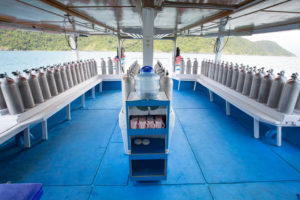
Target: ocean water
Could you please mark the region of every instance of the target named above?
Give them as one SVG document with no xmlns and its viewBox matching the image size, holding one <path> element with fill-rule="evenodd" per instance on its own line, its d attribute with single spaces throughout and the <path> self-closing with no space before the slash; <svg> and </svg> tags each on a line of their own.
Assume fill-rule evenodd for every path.
<svg viewBox="0 0 300 200">
<path fill-rule="evenodd" d="M 21 71 L 28 68 L 32 68 L 56 64 L 71 61 L 73 60 L 73 53 L 70 51 L 0 51 L 0 73 L 6 72 L 9 73 L 13 71 L 17 70 Z M 276 73 L 282 70 L 286 70 L 286 75 L 289 76 L 293 73 L 297 71 L 300 76 L 300 57 L 266 56 L 257 56 L 235 55 L 222 55 L 222 60 L 235 63 L 248 65 L 250 66 L 265 67 L 266 70 L 272 68 L 273 68 L 275 73 Z M 115 52 L 82 51 L 81 51 L 79 53 L 80 59 L 87 59 L 94 58 L 99 64 L 101 58 L 115 57 Z M 172 72 L 172 53 L 159 53 L 155 52 L 154 55 L 154 62 L 161 61 L 163 65 Z M 126 57 L 125 68 L 129 67 L 136 59 L 142 65 L 142 52 L 125 52 Z M 200 63 L 204 59 L 214 59 L 214 54 L 202 54 L 182 53 L 181 55 L 185 58 L 190 58 L 192 59 L 197 58 Z"/>
</svg>

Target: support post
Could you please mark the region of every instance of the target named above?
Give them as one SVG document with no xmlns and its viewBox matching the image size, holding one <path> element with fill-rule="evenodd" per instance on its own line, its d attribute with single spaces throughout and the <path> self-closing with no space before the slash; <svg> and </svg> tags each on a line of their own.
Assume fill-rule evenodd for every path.
<svg viewBox="0 0 300 200">
<path fill-rule="evenodd" d="M 172 62 L 173 66 L 173 70 L 172 68 L 174 74 L 176 70 L 176 59 L 177 45 L 177 37 L 175 33 L 175 36 L 173 40 L 173 53 L 172 58 L 173 64 Z"/>
<path fill-rule="evenodd" d="M 44 140 L 48 140 L 48 136 L 47 123 L 47 119 L 46 119 L 42 121 L 42 139 Z"/>
<path fill-rule="evenodd" d="M 102 80 L 99 84 L 99 92 L 102 92 Z"/>
<path fill-rule="evenodd" d="M 277 145 L 279 148 L 282 144 L 282 127 L 281 126 L 277 126 L 277 133 L 276 137 L 277 141 Z"/>
<path fill-rule="evenodd" d="M 67 108 L 66 111 L 67 119 L 68 121 L 71 120 L 71 104 L 68 104 L 66 108 Z"/>
<path fill-rule="evenodd" d="M 30 148 L 31 147 L 30 134 L 30 127 L 27 127 L 24 131 L 24 147 L 26 148 Z"/>
<path fill-rule="evenodd" d="M 210 102 L 213 102 L 214 98 L 213 97 L 213 93 L 210 89 L 209 92 Z"/>
<path fill-rule="evenodd" d="M 95 99 L 95 87 L 93 87 L 92 90 L 92 98 Z"/>
<path fill-rule="evenodd" d="M 143 13 L 142 11 L 143 18 L 142 16 L 143 24 L 143 66 L 149 66 L 153 67 L 153 44 L 154 26 L 154 16 L 155 18 L 154 11 L 156 11 L 152 8 L 143 8 Z"/>
<path fill-rule="evenodd" d="M 222 18 L 220 21 L 219 31 L 218 36 L 216 40 L 216 43 L 215 48 L 216 46 L 215 53 L 215 63 L 220 62 L 222 53 L 223 43 L 224 37 L 223 32 L 224 34 L 226 24 L 227 24 L 228 19 L 226 18 Z"/>
<path fill-rule="evenodd" d="M 178 92 L 180 89 L 181 80 L 179 78 L 178 83 Z"/>
<path fill-rule="evenodd" d="M 255 117 L 254 120 L 254 138 L 258 139 L 260 135 L 259 134 L 259 122 Z"/>
<path fill-rule="evenodd" d="M 226 102 L 226 115 L 229 116 L 230 116 L 231 113 L 230 108 L 230 104 L 227 100 Z"/>
<path fill-rule="evenodd" d="M 69 36 L 70 40 L 70 44 L 72 48 L 73 59 L 77 61 L 79 61 L 80 57 L 79 59 L 79 54 L 77 46 L 77 36 L 73 34 Z"/>
<path fill-rule="evenodd" d="M 85 106 L 85 92 L 81 97 L 81 107 L 84 108 Z"/>
<path fill-rule="evenodd" d="M 118 31 L 118 62 L 119 72 L 125 73 L 124 72 L 124 70 L 122 65 L 121 64 L 122 55 L 121 50 L 121 43 L 120 34 Z"/>
<path fill-rule="evenodd" d="M 193 91 L 196 91 L 197 81 L 196 82 L 195 80 L 194 85 Z"/>
</svg>

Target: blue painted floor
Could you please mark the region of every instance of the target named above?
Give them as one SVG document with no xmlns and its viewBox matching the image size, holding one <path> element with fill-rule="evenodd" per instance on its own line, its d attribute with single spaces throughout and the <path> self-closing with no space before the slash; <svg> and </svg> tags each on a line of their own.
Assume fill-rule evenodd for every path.
<svg viewBox="0 0 300 200">
<path fill-rule="evenodd" d="M 118 116 L 121 106 L 121 92 L 117 90 L 97 93 L 96 99 L 86 98 L 86 108 L 73 110 L 71 121 L 53 121 L 49 131 L 49 141 L 35 142 L 31 149 L 24 149 L 19 147 L 12 142 L 0 149 L 0 183 L 38 182 L 43 184 L 44 192 L 43 200 L 52 199 L 145 199 L 170 199 L 174 200 L 189 199 L 214 199 L 218 200 L 231 199 L 268 199 L 297 200 L 296 194 L 300 194 L 300 149 L 285 142 L 281 148 L 275 147 L 262 140 L 253 139 L 251 132 L 236 120 L 225 115 L 224 111 L 216 104 L 209 102 L 208 97 L 199 91 L 195 92 L 186 90 L 180 91 L 174 91 L 173 105 L 176 115 L 176 121 L 171 143 L 168 165 L 168 175 L 167 180 L 159 182 L 142 183 L 130 182 L 128 175 L 128 158 L 124 153 L 121 132 L 118 126 Z M 62 119 L 63 115 L 57 118 Z"/>
</svg>

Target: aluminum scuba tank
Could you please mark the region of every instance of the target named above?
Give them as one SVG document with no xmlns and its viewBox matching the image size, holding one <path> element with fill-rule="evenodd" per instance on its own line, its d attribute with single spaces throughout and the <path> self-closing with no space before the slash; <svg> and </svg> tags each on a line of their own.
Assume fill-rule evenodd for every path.
<svg viewBox="0 0 300 200">
<path fill-rule="evenodd" d="M 101 58 L 101 69 L 102 75 L 106 75 L 106 64 L 103 58 Z"/>
<path fill-rule="evenodd" d="M 300 92 L 298 95 L 298 99 L 296 104 L 295 107 L 296 110 L 300 111 Z"/>
<path fill-rule="evenodd" d="M 112 61 L 110 57 L 108 57 L 108 65 L 107 63 L 108 70 L 108 74 L 113 74 L 113 66 Z"/>
<path fill-rule="evenodd" d="M 229 63 L 231 64 L 228 66 L 227 78 L 226 81 L 226 85 L 227 87 L 231 87 L 232 78 L 233 72 L 233 63 Z"/>
<path fill-rule="evenodd" d="M 91 77 L 91 72 L 90 67 L 87 62 L 84 62 L 85 64 L 86 69 L 87 67 L 87 71 L 88 79 L 92 78 Z"/>
<path fill-rule="evenodd" d="M 258 102 L 263 103 L 267 103 L 269 95 L 272 82 L 274 78 L 273 73 L 273 69 L 269 69 L 271 70 L 268 70 L 268 74 L 264 76 L 261 80 L 261 84 L 260 85 L 258 97 Z"/>
<path fill-rule="evenodd" d="M 204 58 L 201 63 L 200 74 L 204 75 L 204 66 L 206 62 L 206 61 Z"/>
<path fill-rule="evenodd" d="M 297 73 L 293 73 L 290 80 L 287 81 L 284 85 L 280 99 L 278 107 L 278 110 L 283 113 L 287 114 L 291 114 L 293 111 L 297 102 L 298 97 L 300 88 L 300 84 Z"/>
<path fill-rule="evenodd" d="M 83 72 L 83 76 L 86 81 L 88 79 L 88 75 L 87 68 L 85 65 L 82 65 Z"/>
<path fill-rule="evenodd" d="M 55 68 L 54 71 L 54 76 L 57 88 L 58 93 L 60 93 L 64 92 L 64 89 L 62 81 L 61 74 L 59 68 Z"/>
<path fill-rule="evenodd" d="M 218 63 L 214 62 L 212 63 L 211 64 L 210 78 L 213 80 L 214 80 L 214 75 L 217 64 Z"/>
<path fill-rule="evenodd" d="M 190 58 L 187 58 L 186 69 L 186 74 L 191 74 L 192 70 L 192 66 Z"/>
<path fill-rule="evenodd" d="M 79 68 L 80 68 L 78 63 L 75 63 L 74 65 L 75 67 L 76 75 L 78 83 L 78 84 L 82 82 L 81 76 Z"/>
<path fill-rule="evenodd" d="M 1 83 L 5 77 L 5 75 L 4 74 L 0 74 L 0 110 L 8 108 L 7 107 L 2 91 L 1 86 L 2 83 Z"/>
<path fill-rule="evenodd" d="M 193 70 L 193 74 L 195 75 L 198 74 L 198 63 L 197 58 L 195 58 L 193 64 L 193 68 L 192 66 Z"/>
<path fill-rule="evenodd" d="M 243 89 L 245 77 L 245 66 L 241 65 L 239 73 L 238 78 L 236 89 L 236 91 L 241 93 Z"/>
<path fill-rule="evenodd" d="M 161 90 L 159 91 L 163 91 L 167 94 L 166 95 L 170 101 L 172 101 L 173 85 L 173 80 L 169 75 L 168 71 L 167 70 L 165 76 L 163 76 L 161 82 L 162 82 L 161 86 L 163 87 L 159 89 Z"/>
<path fill-rule="evenodd" d="M 30 87 L 31 91 L 35 104 L 39 104 L 44 102 L 44 100 L 41 88 L 39 82 L 38 77 L 35 75 L 31 73 L 29 73 L 29 77 L 28 80 Z"/>
<path fill-rule="evenodd" d="M 65 91 L 69 89 L 68 78 L 67 79 L 66 68 L 63 66 L 61 66 L 60 69 L 62 81 L 64 90 Z"/>
<path fill-rule="evenodd" d="M 74 85 L 72 75 L 71 70 L 69 65 L 65 65 L 66 72 L 68 83 L 69 88 L 73 87 Z"/>
<path fill-rule="evenodd" d="M 5 77 L 1 82 L 1 88 L 9 113 L 13 115 L 16 114 L 18 114 L 24 112 L 24 106 L 20 92 L 18 87 L 14 79 L 7 77 Z"/>
<path fill-rule="evenodd" d="M 252 67 L 248 67 L 247 66 L 248 70 L 246 74 L 244 83 L 242 93 L 244 95 L 249 96 L 251 88 L 253 78 L 253 74 Z"/>
<path fill-rule="evenodd" d="M 184 74 L 185 72 L 185 62 L 183 58 L 182 57 L 180 64 L 181 68 L 180 66 L 180 74 Z"/>
<path fill-rule="evenodd" d="M 219 83 L 222 83 L 223 72 L 224 68 L 224 62 L 220 63 L 222 64 L 219 64 L 218 80 Z"/>
<path fill-rule="evenodd" d="M 264 75 L 263 70 L 264 72 L 264 68 L 260 68 L 262 69 L 258 69 L 256 73 L 254 74 L 251 86 L 251 88 L 250 92 L 249 97 L 253 99 L 257 99 L 258 98 L 259 90 L 261 83 L 261 81 Z"/>
<path fill-rule="evenodd" d="M 218 75 L 219 71 L 220 64 L 218 63 L 214 64 L 217 66 L 215 66 L 214 75 L 214 80 L 217 81 L 218 80 L 218 76 L 219 74 Z"/>
<path fill-rule="evenodd" d="M 19 90 L 21 97 L 23 103 L 24 109 L 29 109 L 34 107 L 35 105 L 34 99 L 33 96 L 30 85 L 26 77 L 24 76 L 22 76 L 18 73 L 13 72 L 13 73 L 16 78 L 16 83 L 19 89 Z M 23 70 L 27 73 L 30 72 L 27 70 Z"/>
<path fill-rule="evenodd" d="M 286 79 L 284 75 L 284 73 L 286 72 L 282 71 L 281 72 L 277 74 L 279 75 L 272 81 L 270 92 L 267 103 L 267 107 L 268 106 L 272 108 L 277 108 L 278 106 L 278 105 L 284 84 L 286 83 Z"/>
<path fill-rule="evenodd" d="M 239 73 L 239 66 L 240 65 L 236 64 L 233 70 L 232 74 L 232 78 L 230 86 L 231 89 L 235 90 L 237 86 L 238 77 Z"/>
<path fill-rule="evenodd" d="M 133 77 L 129 75 L 129 71 L 128 69 L 127 74 L 125 74 L 122 78 L 122 83 L 121 81 L 122 87 L 122 100 L 123 108 L 125 111 L 126 101 L 131 91 L 134 91 L 135 85 L 135 81 Z"/>
<path fill-rule="evenodd" d="M 227 78 L 228 68 L 229 65 L 228 62 L 224 65 L 222 76 L 222 84 L 225 85 L 226 85 Z"/>
<path fill-rule="evenodd" d="M 75 67 L 75 65 L 73 64 L 68 65 L 70 66 L 71 73 L 72 77 L 73 84 L 74 86 L 78 84 L 77 75 Z"/>
<path fill-rule="evenodd" d="M 85 76 L 84 75 L 84 64 L 81 62 L 77 62 L 79 72 L 80 78 L 82 82 L 86 80 Z"/>
<path fill-rule="evenodd" d="M 94 76 L 98 75 L 98 68 L 97 63 L 93 58 L 92 63 L 93 61 L 94 71 Z"/>
<path fill-rule="evenodd" d="M 47 72 L 46 77 L 47 75 L 47 79 L 51 94 L 52 97 L 55 96 L 59 95 L 58 94 L 57 88 L 55 80 L 53 71 L 50 69 L 48 69 Z"/>
<path fill-rule="evenodd" d="M 120 72 L 119 62 L 117 60 L 114 64 L 115 72 L 115 74 L 119 74 Z"/>
<path fill-rule="evenodd" d="M 47 79 L 46 74 L 40 70 L 39 73 L 39 77 L 38 75 L 39 82 L 42 92 L 44 100 L 46 100 L 50 98 L 51 98 L 51 94 Z"/>
</svg>

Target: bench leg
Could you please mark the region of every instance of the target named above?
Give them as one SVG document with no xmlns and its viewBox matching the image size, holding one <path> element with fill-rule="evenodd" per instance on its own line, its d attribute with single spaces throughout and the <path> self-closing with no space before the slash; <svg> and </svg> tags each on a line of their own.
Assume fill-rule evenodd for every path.
<svg viewBox="0 0 300 200">
<path fill-rule="evenodd" d="M 229 116 L 230 116 L 231 113 L 230 108 L 230 104 L 227 100 L 226 102 L 226 115 Z"/>
<path fill-rule="evenodd" d="M 194 85 L 193 91 L 196 91 L 197 81 L 196 82 L 195 80 Z"/>
<path fill-rule="evenodd" d="M 281 126 L 277 126 L 277 145 L 279 148 L 282 144 L 282 127 Z"/>
<path fill-rule="evenodd" d="M 178 84 L 178 92 L 180 89 L 180 85 L 181 81 L 179 79 Z"/>
<path fill-rule="evenodd" d="M 85 106 L 85 95 L 84 93 L 81 97 L 81 107 L 84 108 Z"/>
<path fill-rule="evenodd" d="M 66 117 L 68 121 L 71 120 L 71 104 L 68 104 L 66 108 L 67 108 L 66 111 Z"/>
<path fill-rule="evenodd" d="M 210 103 L 211 102 L 213 102 L 213 92 L 209 90 Z"/>
<path fill-rule="evenodd" d="M 100 82 L 99 85 L 99 92 L 102 92 L 102 82 Z"/>
<path fill-rule="evenodd" d="M 95 99 L 95 87 L 93 87 L 92 90 L 92 98 Z"/>
<path fill-rule="evenodd" d="M 31 147 L 30 134 L 30 127 L 27 127 L 24 131 L 24 147 L 26 148 L 30 148 Z"/>
<path fill-rule="evenodd" d="M 48 119 L 42 121 L 42 139 L 44 140 L 48 140 L 48 135 L 47 124 L 47 120 Z"/>
<path fill-rule="evenodd" d="M 258 120 L 254 118 L 254 138 L 258 139 L 259 137 L 259 121 Z"/>
</svg>

